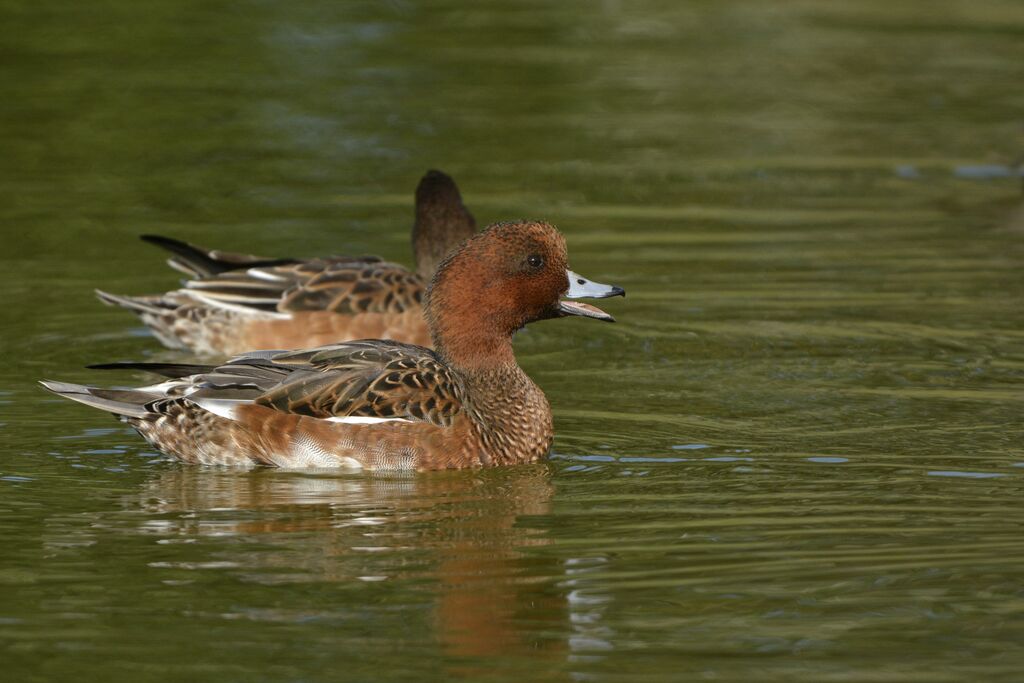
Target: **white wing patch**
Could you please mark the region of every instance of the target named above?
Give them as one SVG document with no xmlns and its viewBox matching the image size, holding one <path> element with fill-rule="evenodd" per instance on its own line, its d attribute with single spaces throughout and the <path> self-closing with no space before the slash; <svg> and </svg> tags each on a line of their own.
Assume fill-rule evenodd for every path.
<svg viewBox="0 0 1024 683">
<path fill-rule="evenodd" d="M 256 268 L 251 268 L 246 271 L 248 275 L 256 279 L 265 280 L 263 281 L 279 282 L 286 281 L 287 277 Z"/>
<path fill-rule="evenodd" d="M 137 389 L 139 391 L 156 394 L 163 396 L 168 396 L 174 391 L 181 391 L 175 396 L 188 396 L 198 390 L 199 386 L 191 385 L 187 380 L 175 378 L 155 384 L 141 387 Z"/>
<path fill-rule="evenodd" d="M 237 406 L 251 404 L 251 401 L 245 400 L 217 399 L 209 398 L 191 398 L 190 400 L 205 410 L 221 417 L 231 420 L 237 420 Z"/>
</svg>

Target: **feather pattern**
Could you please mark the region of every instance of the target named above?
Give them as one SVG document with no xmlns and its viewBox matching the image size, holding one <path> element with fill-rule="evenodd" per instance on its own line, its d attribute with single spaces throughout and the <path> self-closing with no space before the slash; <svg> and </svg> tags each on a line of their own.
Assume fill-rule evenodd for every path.
<svg viewBox="0 0 1024 683">
<path fill-rule="evenodd" d="M 348 343 L 297 352 L 269 351 L 246 354 L 192 375 L 185 374 L 199 366 L 183 366 L 180 370 L 171 364 L 136 363 L 108 364 L 106 368 L 151 370 L 171 379 L 135 390 L 112 390 L 57 383 L 45 384 L 51 391 L 120 416 L 157 448 L 190 463 L 237 466 L 268 465 L 287 467 L 364 467 L 376 470 L 439 468 L 480 464 L 475 455 L 480 443 L 467 413 L 467 396 L 463 380 L 427 348 L 373 340 Z"/>
<path fill-rule="evenodd" d="M 205 278 L 186 281 L 184 290 L 178 290 L 182 296 L 197 299 L 210 306 L 249 307 L 259 312 L 293 313 L 303 311 L 326 311 L 343 314 L 370 313 L 399 313 L 420 306 L 425 285 L 421 278 L 401 265 L 368 258 L 358 260 L 344 257 L 337 257 L 279 266 L 232 271 Z"/>
<path fill-rule="evenodd" d="M 245 401 L 282 412 L 319 418 L 359 417 L 389 419 L 394 418 L 449 427 L 459 413 L 465 392 L 458 377 L 430 349 L 396 342 L 358 341 L 299 351 L 263 352 L 243 355 L 200 373 L 169 382 L 166 397 L 179 398 Z M 174 372 L 162 364 L 159 369 L 164 376 Z"/>
</svg>

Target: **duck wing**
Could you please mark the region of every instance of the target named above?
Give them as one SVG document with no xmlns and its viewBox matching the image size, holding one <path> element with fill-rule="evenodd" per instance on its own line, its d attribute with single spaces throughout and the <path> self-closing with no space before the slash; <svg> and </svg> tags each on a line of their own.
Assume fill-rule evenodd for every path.
<svg viewBox="0 0 1024 683">
<path fill-rule="evenodd" d="M 225 410 L 240 403 L 249 403 L 288 413 L 338 421 L 371 422 L 397 419 L 449 426 L 461 411 L 465 392 L 461 382 L 433 351 L 419 346 L 378 340 L 366 340 L 296 351 L 268 351 L 246 354 L 208 372 L 179 380 L 189 385 L 174 392 L 213 412 L 227 416 Z"/>
<path fill-rule="evenodd" d="M 253 312 L 258 311 L 283 314 L 313 311 L 325 311 L 343 314 L 372 313 L 400 313 L 420 305 L 425 287 L 421 278 L 401 265 L 382 261 L 374 257 L 330 257 L 289 264 L 247 268 L 187 281 L 179 294 L 209 306 Z"/>
</svg>

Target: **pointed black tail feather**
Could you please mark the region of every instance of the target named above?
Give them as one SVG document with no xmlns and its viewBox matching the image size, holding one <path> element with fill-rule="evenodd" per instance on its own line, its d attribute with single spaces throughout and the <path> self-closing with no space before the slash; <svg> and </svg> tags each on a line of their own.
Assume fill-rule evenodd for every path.
<svg viewBox="0 0 1024 683">
<path fill-rule="evenodd" d="M 289 258 L 269 258 L 260 256 L 207 249 L 172 238 L 150 234 L 139 235 L 143 241 L 159 246 L 175 255 L 167 262 L 174 268 L 196 278 L 211 277 L 225 272 L 242 268 L 265 267 L 294 264 L 297 259 Z"/>
<path fill-rule="evenodd" d="M 226 266 L 214 259 L 206 249 L 175 239 L 158 235 L 146 234 L 139 236 L 142 240 L 160 247 L 174 254 L 176 258 L 171 259 L 171 266 L 195 277 L 202 277 L 211 276 L 231 269 L 231 266 Z"/>
<path fill-rule="evenodd" d="M 125 361 L 123 362 L 99 363 L 85 366 L 89 369 L 112 370 L 140 370 L 170 378 L 177 378 L 212 372 L 216 366 L 207 365 L 152 362 L 139 362 Z"/>
</svg>

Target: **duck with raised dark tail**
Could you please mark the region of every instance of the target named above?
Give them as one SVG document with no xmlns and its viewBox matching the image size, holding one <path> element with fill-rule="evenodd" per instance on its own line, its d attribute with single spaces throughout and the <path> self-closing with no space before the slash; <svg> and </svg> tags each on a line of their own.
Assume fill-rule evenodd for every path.
<svg viewBox="0 0 1024 683">
<path fill-rule="evenodd" d="M 415 220 L 411 236 L 416 270 L 372 256 L 330 256 L 311 259 L 275 258 L 206 249 L 164 236 L 142 235 L 142 239 L 170 251 L 169 265 L 189 276 L 183 287 L 155 296 L 122 296 L 96 290 L 101 301 L 133 311 L 165 346 L 208 355 L 230 355 L 257 349 L 307 347 L 360 338 L 383 338 L 429 346 L 429 331 L 422 313 L 422 299 L 428 282 L 442 259 L 478 229 L 474 218 L 466 208 L 454 180 L 443 172 L 431 170 L 421 178 L 415 193 Z"/>
</svg>

